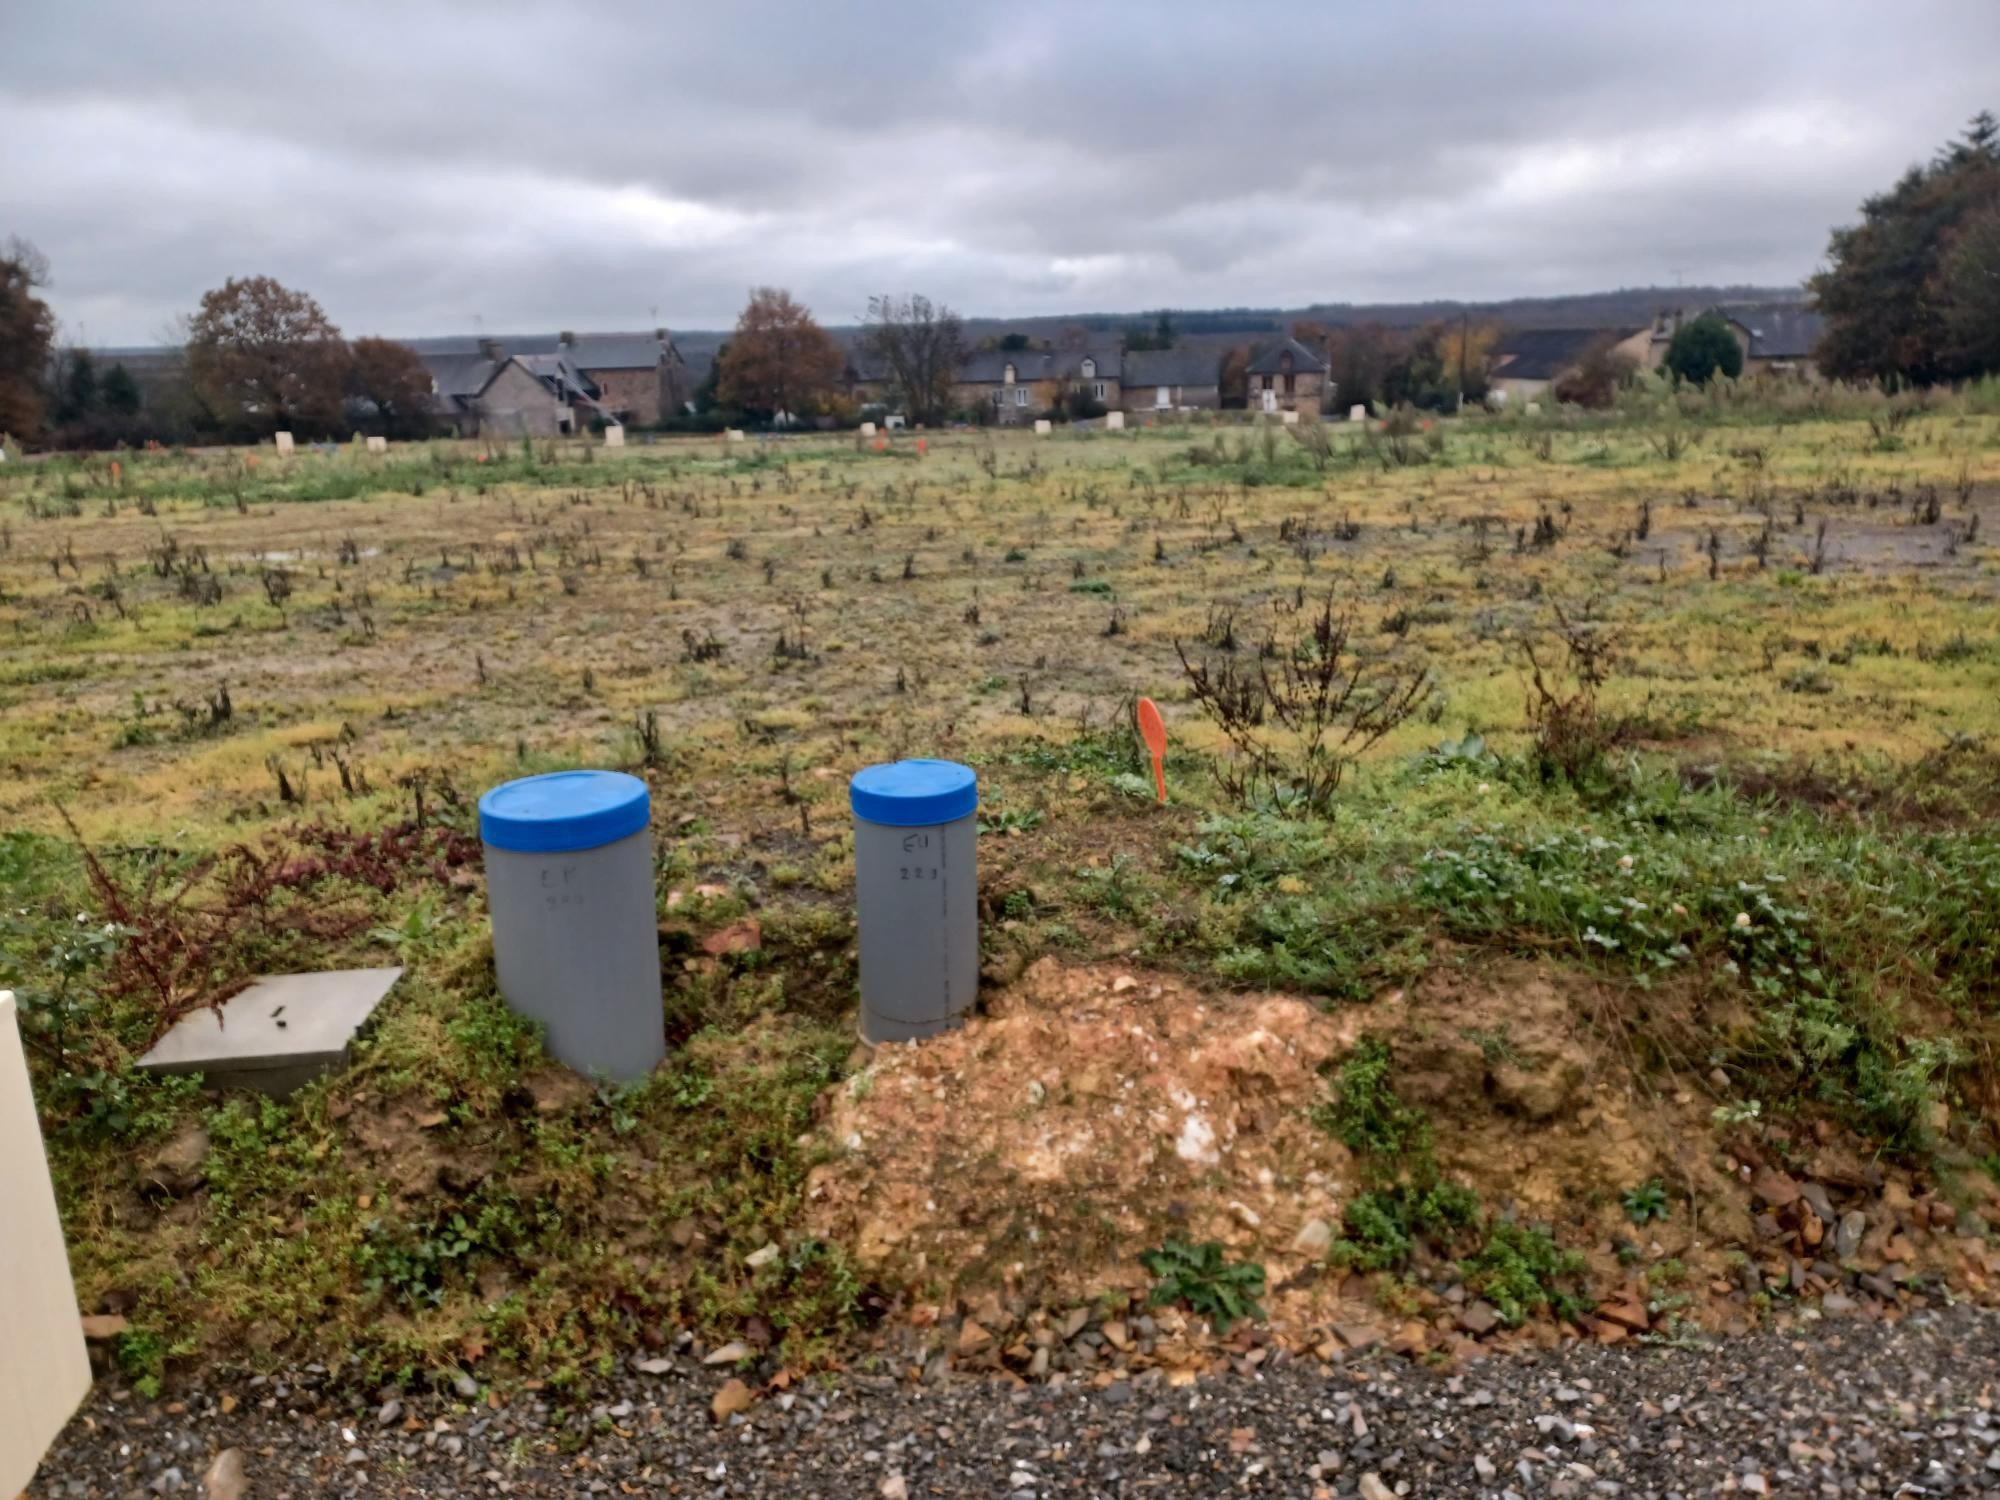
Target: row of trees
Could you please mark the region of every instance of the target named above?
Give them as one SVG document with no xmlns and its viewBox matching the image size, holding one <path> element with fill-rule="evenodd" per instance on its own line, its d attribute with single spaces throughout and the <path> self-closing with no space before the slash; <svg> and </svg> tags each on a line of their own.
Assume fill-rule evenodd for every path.
<svg viewBox="0 0 2000 1500">
<path fill-rule="evenodd" d="M 416 353 L 394 340 L 366 337 L 347 341 L 314 298 L 267 277 L 234 278 L 206 294 L 187 322 L 182 357 L 158 374 L 149 401 L 131 372 L 117 362 L 102 371 L 87 349 L 57 347 L 56 319 L 37 291 L 48 283 L 48 263 L 30 244 L 14 239 L 0 254 L 0 433 L 69 446 L 92 446 L 154 438 L 242 440 L 288 429 L 304 437 L 338 436 L 361 428 L 398 437 L 423 436 L 431 427 L 431 381 Z"/>
<path fill-rule="evenodd" d="M 804 420 L 826 414 L 843 415 L 847 354 L 803 306 L 784 288 L 755 288 L 728 341 L 719 352 L 711 380 L 695 393 L 696 410 L 724 409 L 754 420 Z M 954 380 L 967 351 L 962 319 L 947 306 L 918 295 L 871 297 L 859 349 L 862 358 L 886 371 L 898 405 L 913 421 L 935 424 L 952 414 Z"/>
<path fill-rule="evenodd" d="M 1341 404 L 1406 404 L 1435 411 L 1455 410 L 1462 394 L 1465 403 L 1482 402 L 1488 391 L 1488 367 L 1501 331 L 1497 325 L 1465 319 L 1434 322 L 1416 330 L 1396 329 L 1377 323 L 1326 326 L 1305 320 L 1293 325 L 1293 336 L 1328 361 L 1328 377 L 1335 384 Z M 1224 398 L 1229 396 L 1229 369 L 1225 365 Z"/>
</svg>

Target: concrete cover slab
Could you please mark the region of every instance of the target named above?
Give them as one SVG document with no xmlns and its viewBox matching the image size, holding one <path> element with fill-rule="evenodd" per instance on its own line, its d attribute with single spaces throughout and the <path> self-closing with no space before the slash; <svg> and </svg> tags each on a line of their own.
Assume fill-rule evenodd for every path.
<svg viewBox="0 0 2000 1500">
<path fill-rule="evenodd" d="M 373 969 L 265 976 L 217 1009 L 205 1008 L 180 1020 L 139 1062 L 139 1067 L 162 1074 L 202 1073 L 211 1088 L 244 1087 L 280 1096 L 345 1063 L 351 1039 L 404 972 L 399 966 Z"/>
</svg>

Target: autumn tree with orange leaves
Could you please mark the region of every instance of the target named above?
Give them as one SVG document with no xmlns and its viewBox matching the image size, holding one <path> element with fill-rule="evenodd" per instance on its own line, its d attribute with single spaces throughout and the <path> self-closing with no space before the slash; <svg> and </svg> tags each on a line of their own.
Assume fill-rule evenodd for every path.
<svg viewBox="0 0 2000 1500">
<path fill-rule="evenodd" d="M 841 348 L 787 290 L 770 287 L 754 289 L 721 358 L 717 391 L 723 404 L 765 419 L 783 412 L 795 417 L 815 409 L 836 389 L 846 362 Z"/>
</svg>

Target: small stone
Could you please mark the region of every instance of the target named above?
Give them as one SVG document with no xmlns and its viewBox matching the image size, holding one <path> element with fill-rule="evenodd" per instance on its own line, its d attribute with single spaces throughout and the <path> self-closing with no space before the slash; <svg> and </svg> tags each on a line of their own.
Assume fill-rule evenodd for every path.
<svg viewBox="0 0 2000 1500">
<path fill-rule="evenodd" d="M 379 1408 L 376 1418 L 378 1427 L 387 1427 L 399 1420 L 403 1413 L 403 1405 L 400 1400 L 392 1399 Z"/>
<path fill-rule="evenodd" d="M 962 1322 L 957 1341 L 957 1351 L 961 1354 L 976 1353 L 992 1343 L 993 1335 L 975 1320 L 969 1317 Z"/>
<path fill-rule="evenodd" d="M 355 1466 L 364 1465 L 367 1461 L 367 1455 L 359 1446 L 349 1448 L 344 1461 L 348 1466 Z"/>
<path fill-rule="evenodd" d="M 745 1265 L 752 1269 L 760 1269 L 777 1261 L 782 1253 L 779 1247 L 774 1243 L 769 1243 L 745 1257 Z"/>
<path fill-rule="evenodd" d="M 1125 993 L 1138 987 L 1139 981 L 1129 975 L 1120 975 L 1113 982 L 1112 987 L 1113 993 Z"/>
<path fill-rule="evenodd" d="M 1474 1467 L 1476 1476 L 1483 1482 L 1490 1482 L 1496 1478 L 1498 1473 L 1497 1466 L 1482 1453 L 1474 1457 Z"/>
<path fill-rule="evenodd" d="M 735 1364 L 743 1360 L 753 1358 L 754 1352 L 750 1346 L 740 1341 L 732 1341 L 717 1348 L 704 1357 L 703 1363 L 711 1367 Z"/>
<path fill-rule="evenodd" d="M 142 1169 L 143 1187 L 173 1197 L 183 1196 L 201 1187 L 206 1180 L 205 1163 L 210 1152 L 210 1139 L 207 1131 L 197 1122 L 190 1121 L 148 1159 Z"/>
<path fill-rule="evenodd" d="M 756 917 L 746 917 L 723 928 L 703 940 L 702 947 L 705 953 L 713 957 L 755 951 L 761 947 L 761 924 Z"/>
<path fill-rule="evenodd" d="M 1833 1208 L 1830 1197 L 1825 1187 L 1821 1183 L 1808 1181 L 1800 1184 L 1800 1196 L 1818 1219 L 1830 1225 L 1838 1218 Z"/>
<path fill-rule="evenodd" d="M 729 1416 L 747 1411 L 754 1405 L 755 1395 L 741 1380 L 732 1378 L 724 1383 L 717 1391 L 711 1403 L 712 1414 L 717 1421 L 725 1421 Z"/>
<path fill-rule="evenodd" d="M 84 1315 L 80 1320 L 84 1339 L 98 1342 L 111 1340 L 127 1332 L 130 1325 L 124 1316 L 116 1314 Z"/>
<path fill-rule="evenodd" d="M 177 1493 L 184 1488 L 185 1480 L 182 1471 L 176 1466 L 165 1468 L 151 1483 L 150 1488 L 156 1493 L 164 1495 Z"/>
<path fill-rule="evenodd" d="M 1757 1172 L 1752 1182 L 1752 1191 L 1760 1200 L 1774 1209 L 1786 1207 L 1799 1200 L 1801 1190 L 1795 1180 L 1780 1172 L 1767 1168 Z"/>
<path fill-rule="evenodd" d="M 878 1489 L 878 1493 L 882 1500 L 907 1500 L 908 1494 L 907 1483 L 901 1474 L 892 1472 L 884 1477 Z"/>
<path fill-rule="evenodd" d="M 1359 1484 L 1359 1493 L 1363 1500 L 1397 1500 L 1395 1493 L 1385 1481 L 1373 1470 L 1362 1474 Z"/>
<path fill-rule="evenodd" d="M 1851 1210 L 1840 1218 L 1836 1227 L 1834 1241 L 1836 1258 L 1844 1261 L 1853 1258 L 1858 1252 L 1867 1227 L 1866 1217 L 1860 1210 Z"/>
<path fill-rule="evenodd" d="M 1325 1219 L 1314 1218 L 1307 1221 L 1301 1228 L 1292 1243 L 1292 1249 L 1295 1253 L 1315 1259 L 1321 1258 L 1329 1251 L 1334 1237 L 1332 1229 Z"/>
<path fill-rule="evenodd" d="M 1492 1331 L 1500 1322 L 1499 1311 L 1483 1300 L 1473 1302 L 1460 1313 L 1457 1321 L 1460 1329 L 1479 1338 Z"/>
<path fill-rule="evenodd" d="M 454 1391 L 461 1399 L 470 1400 L 476 1399 L 479 1394 L 479 1384 L 468 1372 L 458 1371 L 452 1375 L 452 1384 Z"/>
<path fill-rule="evenodd" d="M 243 1500 L 247 1487 L 247 1469 L 242 1449 L 231 1447 L 221 1451 L 211 1463 L 200 1480 L 201 1492 L 206 1500 Z"/>
<path fill-rule="evenodd" d="M 672 1359 L 656 1357 L 637 1361 L 633 1367 L 638 1373 L 655 1376 L 666 1375 L 674 1369 Z"/>
</svg>

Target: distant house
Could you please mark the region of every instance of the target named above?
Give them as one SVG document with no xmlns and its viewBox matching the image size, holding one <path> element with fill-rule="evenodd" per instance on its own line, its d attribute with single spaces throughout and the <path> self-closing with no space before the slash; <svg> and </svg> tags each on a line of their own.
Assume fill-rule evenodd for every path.
<svg viewBox="0 0 2000 1500">
<path fill-rule="evenodd" d="M 440 429 L 465 437 L 556 437 L 585 431 L 593 422 L 611 419 L 589 382 L 560 354 L 509 355 L 497 341 L 481 339 L 477 351 L 420 354 L 432 380 L 434 409 Z"/>
<path fill-rule="evenodd" d="M 953 385 L 954 404 L 967 412 L 982 412 L 992 421 L 1003 425 L 1038 419 L 1060 406 L 1073 410 L 1084 401 L 1115 410 L 1121 403 L 1121 353 L 1114 347 L 1073 350 L 980 350 L 969 354 L 959 367 Z"/>
<path fill-rule="evenodd" d="M 1542 399 L 1551 387 L 1577 372 L 1587 357 L 1603 346 L 1630 359 L 1635 370 L 1650 370 L 1658 363 L 1659 355 L 1652 350 L 1652 329 L 1563 328 L 1559 329 L 1507 329 L 1493 348 L 1488 367 L 1488 389 L 1502 393 L 1510 407 Z"/>
<path fill-rule="evenodd" d="M 1743 374 L 1779 376 L 1807 380 L 1822 379 L 1813 356 L 1825 329 L 1825 317 L 1804 301 L 1770 303 L 1725 303 L 1691 313 L 1678 309 L 1660 311 L 1651 332 L 1652 365 L 1657 365 L 1684 319 L 1711 310 L 1724 318 L 1743 350 Z"/>
<path fill-rule="evenodd" d="M 1163 350 L 1127 352 L 1123 357 L 1122 382 L 1123 410 L 1135 414 L 1193 409 L 1216 409 L 1220 406 L 1219 357 L 1213 349 L 1179 347 Z"/>
<path fill-rule="evenodd" d="M 1328 376 L 1324 359 L 1295 338 L 1287 337 L 1253 351 L 1248 368 L 1248 404 L 1250 411 L 1321 411 Z"/>
<path fill-rule="evenodd" d="M 1806 379 L 1820 379 L 1814 355 L 1826 327 L 1824 316 L 1805 302 L 1721 305 L 1717 309 L 1730 324 L 1745 349 L 1745 373 L 1783 375 Z"/>
<path fill-rule="evenodd" d="M 620 422 L 654 427 L 664 418 L 680 414 L 690 394 L 689 372 L 667 329 L 658 328 L 649 333 L 578 333 L 565 331 L 558 335 L 557 350 L 597 393 L 597 401 Z"/>
</svg>

